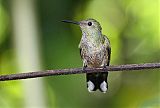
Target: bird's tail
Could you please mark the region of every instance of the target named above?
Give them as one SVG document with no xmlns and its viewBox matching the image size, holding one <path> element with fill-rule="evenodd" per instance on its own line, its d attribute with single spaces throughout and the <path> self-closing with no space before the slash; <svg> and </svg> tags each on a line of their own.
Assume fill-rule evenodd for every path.
<svg viewBox="0 0 160 108">
<path fill-rule="evenodd" d="M 108 72 L 106 73 L 107 72 L 103 73 L 87 73 L 86 77 L 87 79 L 87 87 L 89 92 L 96 91 L 98 88 L 101 92 L 105 93 L 108 89 L 107 76 L 108 78 Z"/>
</svg>

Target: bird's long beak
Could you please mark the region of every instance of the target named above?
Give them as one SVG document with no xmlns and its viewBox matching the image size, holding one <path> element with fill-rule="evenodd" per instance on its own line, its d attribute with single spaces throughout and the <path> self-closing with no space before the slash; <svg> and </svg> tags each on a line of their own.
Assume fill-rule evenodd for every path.
<svg viewBox="0 0 160 108">
<path fill-rule="evenodd" d="M 66 20 L 62 20 L 62 22 L 70 23 L 78 25 L 81 24 L 79 22 L 75 21 Z"/>
</svg>

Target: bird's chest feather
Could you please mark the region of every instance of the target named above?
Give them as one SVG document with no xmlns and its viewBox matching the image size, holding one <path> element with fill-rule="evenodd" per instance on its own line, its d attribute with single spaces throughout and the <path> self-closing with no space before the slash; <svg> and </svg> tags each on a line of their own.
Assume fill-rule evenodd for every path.
<svg viewBox="0 0 160 108">
<path fill-rule="evenodd" d="M 98 44 L 94 44 L 90 42 L 86 43 L 85 42 L 83 49 L 82 48 L 83 52 L 83 58 L 87 61 L 88 65 L 96 67 L 101 66 L 103 61 L 104 57 L 105 50 L 102 44 L 96 45 Z"/>
</svg>

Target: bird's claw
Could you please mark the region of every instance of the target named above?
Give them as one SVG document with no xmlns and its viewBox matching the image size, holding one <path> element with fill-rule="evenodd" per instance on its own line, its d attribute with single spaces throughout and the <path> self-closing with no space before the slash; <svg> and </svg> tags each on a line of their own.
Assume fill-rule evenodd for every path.
<svg viewBox="0 0 160 108">
<path fill-rule="evenodd" d="M 108 67 L 105 65 L 104 64 L 103 69 L 106 69 Z"/>
<path fill-rule="evenodd" d="M 84 65 L 82 69 L 84 72 L 87 67 L 87 65 L 86 65 L 85 66 Z"/>
</svg>

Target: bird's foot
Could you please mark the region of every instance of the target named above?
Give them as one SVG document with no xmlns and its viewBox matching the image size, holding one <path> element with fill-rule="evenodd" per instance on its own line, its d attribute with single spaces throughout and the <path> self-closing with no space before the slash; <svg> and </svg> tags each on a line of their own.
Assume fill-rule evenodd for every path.
<svg viewBox="0 0 160 108">
<path fill-rule="evenodd" d="M 84 65 L 82 69 L 84 72 L 87 67 L 87 65 Z"/>
<path fill-rule="evenodd" d="M 105 65 L 104 64 L 103 69 L 106 69 L 108 67 Z"/>
</svg>

